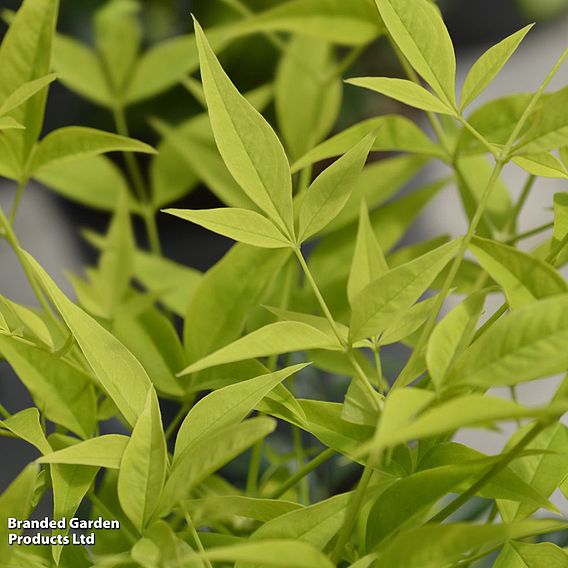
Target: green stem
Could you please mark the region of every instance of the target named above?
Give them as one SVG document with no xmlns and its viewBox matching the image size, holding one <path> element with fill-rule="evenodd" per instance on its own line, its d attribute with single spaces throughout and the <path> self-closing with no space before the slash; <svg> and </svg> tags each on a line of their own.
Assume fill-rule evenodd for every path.
<svg viewBox="0 0 568 568">
<path fill-rule="evenodd" d="M 264 444 L 262 439 L 253 446 L 247 477 L 246 486 L 246 494 L 249 496 L 256 496 L 258 493 L 258 482 L 262 460 Z"/>
<path fill-rule="evenodd" d="M 513 245 L 521 241 L 540 234 L 550 229 L 554 228 L 554 223 L 550 222 L 525 232 L 519 234 L 505 241 L 505 244 L 509 245 Z"/>
<path fill-rule="evenodd" d="M 145 183 L 140 167 L 136 158 L 132 153 L 126 152 L 124 155 L 126 166 L 137 198 L 142 207 L 142 215 L 145 225 L 152 254 L 161 255 L 161 248 L 155 215 L 151 205 L 151 195 Z M 130 137 L 130 133 L 126 119 L 124 108 L 120 105 L 116 105 L 113 109 L 113 114 L 117 132 L 122 136 Z"/>
<path fill-rule="evenodd" d="M 301 471 L 305 464 L 305 459 L 301 431 L 299 427 L 292 425 L 292 431 L 294 451 L 298 469 L 298 471 Z M 308 505 L 310 501 L 308 480 L 305 475 L 299 482 L 299 491 L 300 503 L 304 505 Z"/>
<path fill-rule="evenodd" d="M 191 408 L 192 403 L 184 403 L 179 410 L 171 422 L 168 426 L 166 430 L 165 435 L 166 440 L 168 440 L 172 437 L 176 430 L 179 425 L 188 413 Z"/>
<path fill-rule="evenodd" d="M 194 539 L 199 552 L 204 553 L 206 552 L 201 540 L 199 534 L 187 509 L 186 505 L 182 503 L 182 508 L 186 522 Z M 203 562 L 207 568 L 213 568 L 211 562 L 207 558 L 203 558 Z"/>
<path fill-rule="evenodd" d="M 11 417 L 11 413 L 8 411 L 4 405 L 0 403 L 0 413 L 4 419 L 7 419 Z"/>
<path fill-rule="evenodd" d="M 312 274 L 300 249 L 296 247 L 295 252 L 297 258 L 323 312 L 330 325 L 333 332 L 337 339 L 339 344 L 343 349 L 356 372 L 356 376 L 360 379 L 363 387 L 371 397 L 374 402 L 379 394 L 373 387 L 371 382 L 363 370 L 354 356 L 350 347 L 347 341 L 341 334 L 322 294 Z"/>
<path fill-rule="evenodd" d="M 532 175 L 529 175 L 520 195 L 519 199 L 516 204 L 506 228 L 506 233 L 513 235 L 515 235 L 517 231 L 517 226 L 520 215 L 524 207 L 532 189 L 536 181 L 536 176 Z"/>
<path fill-rule="evenodd" d="M 429 520 L 428 523 L 441 523 L 460 508 L 472 498 L 492 480 L 497 475 L 507 468 L 509 464 L 517 458 L 522 452 L 549 424 L 540 422 L 535 424 L 519 442 L 507 453 L 503 457 L 503 459 L 493 466 L 475 483 L 466 491 Z"/>
<path fill-rule="evenodd" d="M 19 180 L 18 182 L 16 194 L 14 200 L 10 214 L 9 221 L 11 226 L 13 227 L 19 207 L 24 193 L 27 182 L 26 180 Z"/>
<path fill-rule="evenodd" d="M 338 564 L 341 559 L 344 549 L 351 535 L 359 516 L 361 507 L 364 501 L 365 495 L 373 474 L 373 472 L 381 457 L 380 453 L 374 453 L 369 456 L 362 475 L 354 495 L 349 504 L 346 518 L 339 532 L 334 550 L 330 558 L 334 564 Z"/>
<path fill-rule="evenodd" d="M 330 460 L 336 453 L 333 449 L 329 448 L 322 452 L 312 460 L 308 462 L 285 482 L 273 492 L 267 495 L 267 499 L 278 499 L 308 475 L 324 463 Z"/>
<path fill-rule="evenodd" d="M 431 334 L 435 326 L 438 315 L 447 297 L 476 230 L 481 220 L 490 197 L 504 166 L 502 162 L 498 161 L 485 190 L 466 234 L 462 240 L 457 254 L 453 262 L 427 322 L 423 329 L 417 344 L 409 360 L 394 384 L 393 389 L 400 388 L 408 385 L 413 379 L 412 373 L 418 358 L 422 353 Z"/>
</svg>

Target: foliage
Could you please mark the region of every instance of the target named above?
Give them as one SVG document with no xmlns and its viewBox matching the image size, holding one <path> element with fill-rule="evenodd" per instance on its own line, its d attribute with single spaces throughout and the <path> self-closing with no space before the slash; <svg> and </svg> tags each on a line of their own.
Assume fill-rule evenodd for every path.
<svg viewBox="0 0 568 568">
<path fill-rule="evenodd" d="M 94 49 L 56 32 L 58 0 L 24 0 L 4 37 L 0 51 L 0 173 L 18 186 L 11 213 L 0 212 L 1 236 L 19 259 L 41 307 L 32 309 L 0 296 L 0 352 L 31 394 L 36 406 L 11 413 L 1 405 L 0 435 L 21 439 L 40 452 L 0 497 L 0 556 L 4 567 L 54 566 L 237 567 L 327 568 L 332 566 L 428 568 L 470 566 L 498 551 L 495 567 L 568 566 L 565 522 L 549 499 L 558 488 L 566 492 L 568 475 L 567 431 L 560 419 L 568 409 L 566 380 L 546 406 L 528 406 L 488 391 L 495 386 L 511 386 L 568 371 L 568 285 L 559 270 L 568 259 L 568 194 L 555 196 L 553 225 L 530 232 L 544 239 L 534 251 L 522 252 L 517 221 L 536 176 L 568 179 L 568 89 L 544 94 L 568 53 L 564 53 L 536 91 L 500 99 L 467 111 L 511 58 L 531 27 L 520 30 L 484 53 L 470 71 L 459 99 L 455 90 L 455 50 L 438 8 L 428 0 L 288 0 L 257 14 L 234 0 L 225 3 L 241 12 L 239 20 L 172 39 L 144 51 L 136 0 L 111 0 L 96 14 Z M 72 280 L 78 301 L 71 301 L 17 239 L 15 224 L 22 194 L 32 178 L 75 202 L 113 213 L 107 234 L 86 236 L 101 251 L 98 265 Z M 408 78 L 363 77 L 348 82 L 426 112 L 434 137 L 402 115 L 379 116 L 336 132 L 346 75 L 363 50 L 380 35 L 388 38 Z M 111 536 L 99 531 L 94 547 L 7 547 L 7 517 L 28 518 L 44 494 L 53 496 L 53 518 L 102 517 L 120 520 L 122 529 Z M 239 242 L 205 274 L 162 257 L 156 216 L 166 212 Z M 273 85 L 242 95 L 226 73 L 217 56 L 236 39 L 262 33 L 282 53 Z M 135 103 L 157 96 L 182 82 L 208 109 L 173 126 L 157 116 L 147 118 L 161 139 L 153 146 L 130 138 L 125 112 Z M 48 90 L 55 80 L 113 114 L 117 133 L 71 126 L 41 136 Z M 447 184 L 458 190 L 470 225 L 464 237 L 399 245 L 426 204 Z M 451 440 L 464 427 L 488 429 L 513 420 L 519 426 L 500 455 L 487 455 Z M 227 206 L 208 210 L 166 209 L 203 182 Z M 405 194 L 401 190 L 430 160 L 445 163 L 452 176 Z M 356 475 L 341 489 L 309 483 L 327 461 Z M 344 401 L 301 397 L 309 384 L 326 384 L 332 375 L 341 379 Z M 526 170 L 529 181 L 515 205 L 500 175 L 508 165 Z M 384 362 L 391 344 L 405 345 L 411 356 L 396 374 Z M 144 221 L 151 250 L 139 248 L 131 224 L 136 215 Z M 247 464 L 246 480 L 221 475 L 233 463 Z M 481 320 L 488 296 L 503 298 L 503 307 Z M 134 153 L 147 154 L 150 174 L 146 177 Z M 107 153 L 125 153 L 125 172 Z M 180 409 L 176 416 L 162 415 L 168 401 Z M 456 307 L 439 318 L 450 295 Z M 268 120 L 273 100 L 277 130 Z"/>
</svg>

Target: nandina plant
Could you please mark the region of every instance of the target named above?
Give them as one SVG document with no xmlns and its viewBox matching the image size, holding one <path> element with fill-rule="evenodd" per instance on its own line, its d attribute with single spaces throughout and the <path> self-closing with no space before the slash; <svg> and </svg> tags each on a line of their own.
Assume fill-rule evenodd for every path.
<svg viewBox="0 0 568 568">
<path fill-rule="evenodd" d="M 564 192 L 554 196 L 553 223 L 521 234 L 517 222 L 537 177 L 568 179 L 568 90 L 546 91 L 567 55 L 566 51 L 533 92 L 502 98 L 468 110 L 516 51 L 530 27 L 524 28 L 485 52 L 470 70 L 457 102 L 454 47 L 436 5 L 426 0 L 289 0 L 258 14 L 236 0 L 224 2 L 240 19 L 171 40 L 142 52 L 137 1 L 111 0 L 95 15 L 93 48 L 56 33 L 57 0 L 24 0 L 17 14 L 4 14 L 10 25 L 0 49 L 0 173 L 17 187 L 11 211 L 0 211 L 1 237 L 18 259 L 41 307 L 32 309 L 0 296 L 0 353 L 29 391 L 35 407 L 1 410 L 0 434 L 34 445 L 39 454 L 0 496 L 0 561 L 3 567 L 83 566 L 324 568 L 328 567 L 439 568 L 492 565 L 498 568 L 568 566 L 566 525 L 550 495 L 568 487 L 568 433 L 560 419 L 568 409 L 568 384 L 564 379 L 548 404 L 530 407 L 490 391 L 560 374 L 568 371 L 568 285 L 559 270 L 568 260 L 568 197 Z M 98 265 L 72 278 L 76 300 L 68 299 L 37 260 L 21 247 L 16 233 L 20 200 L 31 179 L 82 204 L 113 213 L 107 235 L 86 232 L 86 239 L 101 251 Z M 400 114 L 373 117 L 332 135 L 342 106 L 343 79 L 367 46 L 381 35 L 388 39 L 408 78 L 356 77 L 346 81 L 424 111 L 434 136 Z M 205 275 L 162 257 L 156 216 L 163 213 L 179 217 L 239 242 Z M 237 38 L 262 33 L 281 52 L 274 83 L 242 96 L 224 71 L 216 55 Z M 157 115 L 147 118 L 161 138 L 153 147 L 128 137 L 128 107 L 181 83 L 208 109 L 174 126 Z M 54 80 L 112 113 L 118 134 L 71 126 L 42 135 L 47 90 Z M 445 186 L 455 187 L 470 225 L 464 236 L 398 245 L 425 205 Z M 506 421 L 517 426 L 500 455 L 488 455 L 453 440 L 462 428 L 494 429 Z M 163 209 L 203 182 L 227 207 L 209 210 Z M 403 194 L 398 191 L 430 161 L 443 162 L 452 175 Z M 500 175 L 509 166 L 527 171 L 527 182 L 516 202 Z M 27 521 L 44 495 L 52 497 L 52 514 L 40 528 Z M 384 361 L 392 344 L 405 345 L 409 355 L 399 370 Z M 143 219 L 150 250 L 140 249 L 133 236 L 132 216 Z M 527 252 L 514 246 L 540 234 L 541 245 Z M 151 154 L 148 177 L 132 152 Z M 126 152 L 124 173 L 105 153 Z M 261 115 L 274 100 L 275 128 Z M 180 410 L 166 420 L 161 416 L 166 402 Z M 488 297 L 502 299 L 500 309 L 489 308 Z M 334 402 L 331 387 L 339 385 L 342 402 Z M 451 296 L 454 309 L 442 310 Z"/>
</svg>

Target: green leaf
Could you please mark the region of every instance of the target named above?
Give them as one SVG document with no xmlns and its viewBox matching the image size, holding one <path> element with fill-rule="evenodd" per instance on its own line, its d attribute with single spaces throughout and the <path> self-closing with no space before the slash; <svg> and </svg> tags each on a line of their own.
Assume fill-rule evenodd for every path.
<svg viewBox="0 0 568 568">
<path fill-rule="evenodd" d="M 26 128 L 11 117 L 0 117 L 0 131 L 7 130 L 18 129 L 22 129 Z M 11 176 L 6 176 L 9 177 Z"/>
<path fill-rule="evenodd" d="M 568 114 L 566 103 L 568 99 L 568 88 L 565 88 L 545 98 L 531 119 L 530 126 L 514 148 L 514 155 L 522 155 L 539 154 L 566 146 L 568 129 Z"/>
<path fill-rule="evenodd" d="M 568 364 L 568 355 L 565 349 L 565 342 L 568 337 L 567 317 L 568 311 L 568 296 L 564 295 L 545 300 L 541 300 L 517 309 L 497 322 L 468 349 L 460 356 L 447 380 L 448 386 L 461 385 L 486 387 L 500 385 L 512 385 L 565 371 Z"/>
<path fill-rule="evenodd" d="M 214 472 L 273 431 L 276 426 L 276 421 L 267 417 L 251 418 L 239 424 L 232 424 L 221 429 L 217 430 L 202 438 L 195 444 L 190 446 L 179 455 L 172 469 L 165 486 L 163 495 L 162 506 L 165 511 L 186 497 L 191 489 L 200 483 Z"/>
<path fill-rule="evenodd" d="M 367 135 L 377 133 L 377 137 L 371 151 L 400 151 L 439 157 L 441 156 L 439 147 L 435 145 L 415 123 L 400 115 L 386 115 L 362 121 L 340 132 L 312 149 L 292 165 L 292 174 L 297 172 L 312 164 L 337 156 L 344 154 Z"/>
<path fill-rule="evenodd" d="M 456 360 L 469 345 L 474 336 L 476 329 L 485 301 L 485 293 L 479 292 L 470 296 L 450 312 L 435 328 L 429 340 L 426 357 L 429 372 L 433 382 L 439 389 Z"/>
<path fill-rule="evenodd" d="M 113 327 L 114 334 L 137 358 L 141 362 L 158 392 L 170 397 L 182 397 L 185 393 L 176 374 L 185 364 L 185 356 L 176 331 L 169 319 L 157 309 L 149 308 L 139 314 L 125 315 L 121 314 L 114 322 Z"/>
<path fill-rule="evenodd" d="M 379 415 L 378 409 L 380 405 L 378 398 L 370 395 L 367 389 L 363 388 L 360 380 L 354 377 L 351 381 L 345 397 L 341 417 L 345 420 L 353 424 L 375 427 L 378 421 Z M 349 369 L 349 374 L 354 374 L 354 369 Z"/>
<path fill-rule="evenodd" d="M 216 390 L 199 401 L 191 410 L 185 418 L 177 434 L 174 458 L 174 462 L 189 448 L 197 443 L 203 438 L 218 430 L 240 422 L 247 417 L 264 397 L 285 379 L 305 368 L 305 364 L 285 368 L 276 372 L 267 374 Z"/>
<path fill-rule="evenodd" d="M 568 555 L 566 551 L 551 543 L 546 542 L 538 544 L 534 544 L 519 542 L 511 542 L 506 544 L 501 553 L 494 564 L 494 568 L 539 568 L 544 565 L 548 568 L 564 568 L 568 563 Z"/>
<path fill-rule="evenodd" d="M 435 6 L 426 0 L 375 0 L 382 18 L 391 36 L 408 61 L 450 108 L 456 108 L 455 82 L 456 66 L 455 55 L 451 39 L 438 10 Z"/>
<path fill-rule="evenodd" d="M 425 111 L 451 115 L 455 115 L 455 111 L 452 108 L 421 86 L 411 81 L 402 79 L 378 77 L 361 77 L 345 81 L 349 84 L 371 90 L 378 93 L 401 102 L 405 104 Z"/>
<path fill-rule="evenodd" d="M 541 299 L 549 297 L 568 293 L 568 286 L 562 276 L 548 264 L 512 247 L 492 241 L 475 237 L 470 245 L 470 249 L 482 266 L 489 274 L 504 290 L 509 306 L 514 309 Z"/>
<path fill-rule="evenodd" d="M 114 211 L 121 194 L 129 194 L 128 184 L 119 168 L 109 159 L 104 156 L 86 156 L 67 161 L 59 161 L 44 165 L 40 170 L 34 174 L 34 178 L 54 191 L 66 198 L 91 208 L 107 211 Z M 136 205 L 132 199 L 129 207 L 136 210 Z"/>
<path fill-rule="evenodd" d="M 441 499 L 449 493 L 454 491 L 460 484 L 479 475 L 490 466 L 485 463 L 465 463 L 437 467 L 418 472 L 397 481 L 392 485 L 381 495 L 371 508 L 367 522 L 366 537 L 366 549 L 372 550 L 389 535 L 411 527 Z"/>
<path fill-rule="evenodd" d="M 549 153 L 543 153 L 541 154 L 532 154 L 529 156 L 520 156 L 514 157 L 512 161 L 517 165 L 532 175 L 540 177 L 563 179 L 568 179 L 568 170 L 564 164 L 553 154 Z"/>
<path fill-rule="evenodd" d="M 383 30 L 376 15 L 376 11 L 369 0 L 353 0 L 347 5 L 341 0 L 293 0 L 260 13 L 236 26 L 236 32 L 240 34 L 247 33 L 272 31 L 296 33 L 319 38 L 341 45 L 364 45 L 374 40 Z"/>
<path fill-rule="evenodd" d="M 336 218 L 348 201 L 351 192 L 364 166 L 374 139 L 374 136 L 368 136 L 351 150 L 327 169 L 315 180 L 307 191 L 302 203 L 299 215 L 299 241 L 302 242 L 315 235 Z"/>
<path fill-rule="evenodd" d="M 115 151 L 130 152 L 138 152 L 152 154 L 156 151 L 147 144 L 128 138 L 114 134 L 84 127 L 65 127 L 49 133 L 38 145 L 28 172 L 34 173 L 49 165 L 71 161 L 77 159 Z"/>
<path fill-rule="evenodd" d="M 398 395 L 389 406 L 389 418 L 388 427 L 380 425 L 374 440 L 364 445 L 358 450 L 357 455 L 361 455 L 373 448 L 377 451 L 396 446 L 411 440 L 426 438 L 455 431 L 463 427 L 486 426 L 498 421 L 504 421 L 523 418 L 553 416 L 562 412 L 562 405 L 550 405 L 542 408 L 524 407 L 509 400 L 476 394 L 464 395 L 443 403 L 428 410 L 416 417 L 417 410 L 415 404 L 409 404 L 408 395 Z M 418 396 L 418 392 L 413 393 L 421 404 L 428 398 L 425 393 Z M 393 421 L 392 417 L 395 412 L 399 414 Z M 407 420 L 409 415 L 415 418 L 411 421 Z M 386 405 L 382 420 L 385 421 Z M 398 426 L 395 430 L 394 425 Z"/>
<path fill-rule="evenodd" d="M 144 408 L 148 391 L 151 387 L 151 382 L 141 364 L 121 343 L 90 316 L 66 297 L 36 260 L 24 251 L 26 261 L 57 308 L 71 331 L 84 355 L 101 385 L 116 405 L 128 423 L 133 427 Z"/>
<path fill-rule="evenodd" d="M 20 106 L 26 102 L 48 85 L 52 83 L 56 79 L 56 75 L 51 74 L 44 77 L 25 83 L 19 87 L 10 95 L 4 100 L 0 107 L 0 117 L 2 117 Z"/>
<path fill-rule="evenodd" d="M 332 76 L 335 69 L 334 54 L 329 43 L 299 34 L 292 39 L 279 63 L 275 83 L 275 102 L 278 124 L 291 159 L 297 159 L 322 140 L 333 127 L 338 117 L 342 100 L 342 86 L 340 76 L 328 82 L 327 77 Z"/>
<path fill-rule="evenodd" d="M 8 544 L 8 537 L 9 533 L 15 533 L 19 535 L 24 531 L 20 530 L 8 529 L 8 518 L 27 519 L 31 511 L 34 494 L 38 477 L 38 465 L 32 464 L 24 468 L 18 476 L 0 496 L 0 556 L 6 564 L 10 563 L 16 551 L 15 547 Z"/>
<path fill-rule="evenodd" d="M 547 497 L 551 496 L 568 474 L 568 454 L 567 449 L 568 431 L 563 424 L 557 423 L 552 425 L 539 434 L 525 449 L 530 450 L 541 450 L 545 453 L 527 456 L 513 462 L 510 467 L 519 477 L 537 491 Z M 538 506 L 531 502 L 526 501 L 512 502 L 498 501 L 499 511 L 504 521 L 508 522 L 522 520 L 528 517 L 536 511 Z M 514 434 L 505 446 L 505 452 L 512 448 L 527 432 L 527 427 L 525 426 Z"/>
<path fill-rule="evenodd" d="M 26 343 L 0 335 L 0 351 L 4 358 L 8 361 L 31 394 L 39 408 L 43 411 L 48 419 L 63 426 L 83 438 L 89 438 L 95 430 L 96 410 L 96 399 L 91 377 L 65 360 Z"/>
<path fill-rule="evenodd" d="M 568 233 L 568 193 L 558 193 L 554 195 L 554 229 L 553 238 L 551 244 L 551 251 L 557 248 Z M 566 252 L 565 250 L 561 252 L 560 260 L 556 260 L 556 265 L 560 266 Z"/>
<path fill-rule="evenodd" d="M 379 556 L 380 561 L 387 566 L 403 566 L 407 568 L 436 568 L 443 565 L 454 564 L 471 552 L 479 550 L 480 548 L 490 550 L 499 546 L 510 540 L 561 530 L 566 524 L 556 521 L 541 520 L 509 524 L 478 525 L 466 524 L 427 525 L 413 530 L 401 533 L 392 539 L 382 550 Z"/>
<path fill-rule="evenodd" d="M 111 0 L 96 12 L 95 19 L 95 37 L 97 50 L 101 57 L 104 67 L 115 97 L 122 99 L 127 89 L 128 82 L 138 57 L 142 36 L 142 30 L 138 18 L 138 14 L 140 10 L 140 4 L 134 0 Z"/>
<path fill-rule="evenodd" d="M 341 348 L 332 334 L 326 334 L 311 326 L 300 322 L 277 322 L 260 328 L 188 366 L 179 375 L 184 375 L 196 372 L 214 366 L 278 354 L 311 349 L 336 349 Z"/>
<path fill-rule="evenodd" d="M 464 109 L 476 99 L 492 82 L 515 52 L 526 35 L 532 28 L 534 24 L 525 27 L 500 42 L 488 50 L 475 62 L 467 76 L 463 88 L 460 103 L 460 110 Z"/>
<path fill-rule="evenodd" d="M 199 554 L 199 557 L 208 559 L 215 562 L 243 562 L 259 564 L 267 568 L 332 568 L 332 564 L 326 556 L 307 544 L 291 540 L 268 540 L 261 542 L 248 542 L 232 546 L 212 548 L 205 552 Z M 191 556 L 187 559 L 195 559 L 195 556 Z"/>
<path fill-rule="evenodd" d="M 97 104 L 110 108 L 113 103 L 113 95 L 106 79 L 102 64 L 95 52 L 74 39 L 58 33 L 54 38 L 52 65 L 60 81 L 68 88 L 89 100 Z"/>
<path fill-rule="evenodd" d="M 34 446 L 43 454 L 47 454 L 51 453 L 52 449 L 47 439 L 40 423 L 40 415 L 38 409 L 34 407 L 19 412 L 0 422 L 3 427 L 11 432 L 19 438 Z"/>
<path fill-rule="evenodd" d="M 414 305 L 435 278 L 453 257 L 459 246 L 459 240 L 451 242 L 408 263 L 392 270 L 370 284 L 355 297 L 352 304 L 352 313 L 350 329 L 350 336 L 352 341 L 379 335 L 387 329 L 390 324 L 404 312 Z"/>
<path fill-rule="evenodd" d="M 18 11 L 3 39 L 0 49 L 0 67 L 2 74 L 0 85 L 0 99 L 2 103 L 19 88 L 30 82 L 45 77 L 50 71 L 51 48 L 59 4 L 57 0 L 26 0 Z M 27 128 L 19 132 L 4 133 L 12 150 L 18 169 L 18 176 L 22 177 L 23 169 L 42 130 L 47 94 L 47 89 L 43 89 L 12 113 L 12 117 Z"/>
<path fill-rule="evenodd" d="M 290 250 L 277 251 L 265 250 L 238 244 L 204 276 L 194 293 L 187 312 L 184 340 L 189 362 L 195 361 L 238 338 L 242 331 L 248 311 L 259 302 L 270 281 L 276 276 L 290 255 Z"/>
<path fill-rule="evenodd" d="M 165 209 L 164 212 L 194 223 L 214 232 L 243 243 L 263 248 L 284 248 L 292 246 L 290 242 L 273 223 L 261 214 L 244 209 L 232 208 L 220 208 L 207 210 Z"/>
<path fill-rule="evenodd" d="M 129 289 L 133 271 L 135 244 L 127 202 L 127 194 L 122 194 L 117 205 L 106 238 L 105 243 L 93 281 L 105 317 L 110 320 L 114 318 L 120 305 Z"/>
<path fill-rule="evenodd" d="M 227 519 L 235 516 L 240 517 L 244 517 L 262 522 L 266 522 L 295 510 L 302 509 L 301 505 L 289 501 L 268 499 L 255 498 L 238 495 L 220 495 L 218 496 L 212 496 L 201 499 L 191 500 L 186 502 L 189 509 L 197 512 L 193 514 L 194 522 L 198 523 L 200 518 L 206 519 L 208 523 L 214 520 Z"/>
<path fill-rule="evenodd" d="M 80 465 L 103 467 L 113 469 L 119 469 L 122 457 L 129 442 L 130 438 L 126 436 L 114 434 L 109 434 L 90 439 L 57 451 L 51 453 L 47 453 L 36 461 L 39 463 Z"/>
<path fill-rule="evenodd" d="M 199 24 L 195 22 L 195 27 L 200 58 L 202 79 L 212 127 L 219 150 L 230 172 L 248 196 L 287 232 L 293 233 L 292 189 L 289 165 L 283 148 L 275 133 L 266 121 L 238 91 L 225 73 L 210 46 Z"/>
<path fill-rule="evenodd" d="M 157 397 L 155 391 L 149 390 L 146 405 L 135 426 L 122 458 L 118 479 L 118 497 L 122 508 L 138 530 L 142 532 L 158 507 L 166 476 L 166 471 L 168 464 L 167 447 L 163 430 L 161 414 Z"/>
<path fill-rule="evenodd" d="M 361 206 L 357 239 L 348 282 L 348 295 L 350 302 L 353 302 L 356 295 L 364 289 L 368 284 L 384 275 L 389 269 L 382 250 L 371 225 L 367 205 L 363 199 Z"/>
</svg>

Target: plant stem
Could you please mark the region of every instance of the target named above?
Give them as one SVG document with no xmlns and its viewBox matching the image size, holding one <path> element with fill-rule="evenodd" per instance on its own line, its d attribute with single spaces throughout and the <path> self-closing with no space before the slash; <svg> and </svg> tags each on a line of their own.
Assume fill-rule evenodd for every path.
<svg viewBox="0 0 568 568">
<path fill-rule="evenodd" d="M 186 505 L 182 502 L 182 508 L 186 522 L 194 539 L 199 552 L 204 553 L 206 552 L 201 540 L 199 534 L 187 509 Z M 211 562 L 207 558 L 203 558 L 203 562 L 207 568 L 213 568 Z"/>
<path fill-rule="evenodd" d="M 161 248 L 155 215 L 151 203 L 151 195 L 145 183 L 140 167 L 136 158 L 132 153 L 126 152 L 124 155 L 126 166 L 137 198 L 142 207 L 142 217 L 144 221 L 149 242 L 152 253 L 161 257 Z M 126 119 L 124 108 L 120 105 L 116 105 L 113 109 L 113 114 L 117 132 L 122 136 L 130 137 L 130 133 Z"/>
<path fill-rule="evenodd" d="M 4 419 L 7 419 L 11 417 L 11 413 L 8 411 L 4 405 L 0 403 L 0 413 Z"/>
<path fill-rule="evenodd" d="M 179 425 L 185 417 L 189 411 L 191 407 L 191 402 L 187 403 L 184 403 L 178 411 L 173 419 L 168 426 L 166 430 L 165 435 L 166 440 L 169 440 L 173 435 Z"/>
<path fill-rule="evenodd" d="M 450 503 L 443 509 L 429 520 L 428 523 L 440 523 L 445 520 L 473 497 L 497 475 L 501 472 L 522 453 L 522 451 L 550 424 L 545 422 L 538 422 L 527 433 L 510 451 L 503 456 L 503 459 L 490 468 L 480 479 L 465 492 Z"/>
<path fill-rule="evenodd" d="M 305 464 L 305 460 L 301 429 L 292 424 L 292 431 L 294 451 L 298 469 L 298 471 L 301 471 Z M 299 491 L 300 503 L 304 505 L 308 505 L 310 501 L 308 480 L 305 475 L 299 482 Z"/>
<path fill-rule="evenodd" d="M 335 450 L 328 448 L 322 452 L 312 460 L 308 462 L 277 489 L 271 493 L 267 495 L 267 499 L 278 499 L 308 475 L 324 463 L 328 461 L 336 454 Z"/>
<path fill-rule="evenodd" d="M 381 457 L 381 453 L 372 453 L 368 459 L 354 495 L 349 504 L 346 518 L 339 532 L 334 550 L 330 558 L 334 564 L 338 564 L 341 559 L 344 549 L 349 539 L 357 520 L 362 505 L 364 500 L 366 491 L 372 478 L 373 472 Z"/>
<path fill-rule="evenodd" d="M 329 323 L 333 332 L 348 358 L 367 393 L 370 394 L 372 400 L 376 400 L 376 396 L 381 396 L 373 387 L 371 382 L 363 370 L 354 356 L 350 347 L 346 339 L 342 336 L 317 284 L 310 270 L 300 249 L 296 247 L 295 253 L 307 279 L 325 316 Z"/>
<path fill-rule="evenodd" d="M 517 231 L 517 226 L 520 215 L 524 207 L 532 189 L 536 181 L 536 177 L 533 175 L 529 175 L 520 195 L 519 199 L 516 204 L 506 228 L 506 232 L 512 235 L 515 235 Z"/>
<path fill-rule="evenodd" d="M 9 221 L 11 226 L 13 227 L 15 220 L 25 189 L 27 182 L 26 180 L 19 180 L 18 182 L 16 194 L 14 200 L 10 214 Z"/>
<path fill-rule="evenodd" d="M 511 238 L 504 243 L 508 245 L 513 245 L 520 241 L 527 239 L 536 235 L 538 235 L 554 227 L 554 223 L 550 222 L 537 227 L 528 231 L 519 234 Z"/>
<path fill-rule="evenodd" d="M 256 496 L 258 493 L 258 480 L 261 466 L 264 444 L 262 439 L 253 446 L 247 475 L 246 488 L 246 494 L 249 496 Z"/>
</svg>

